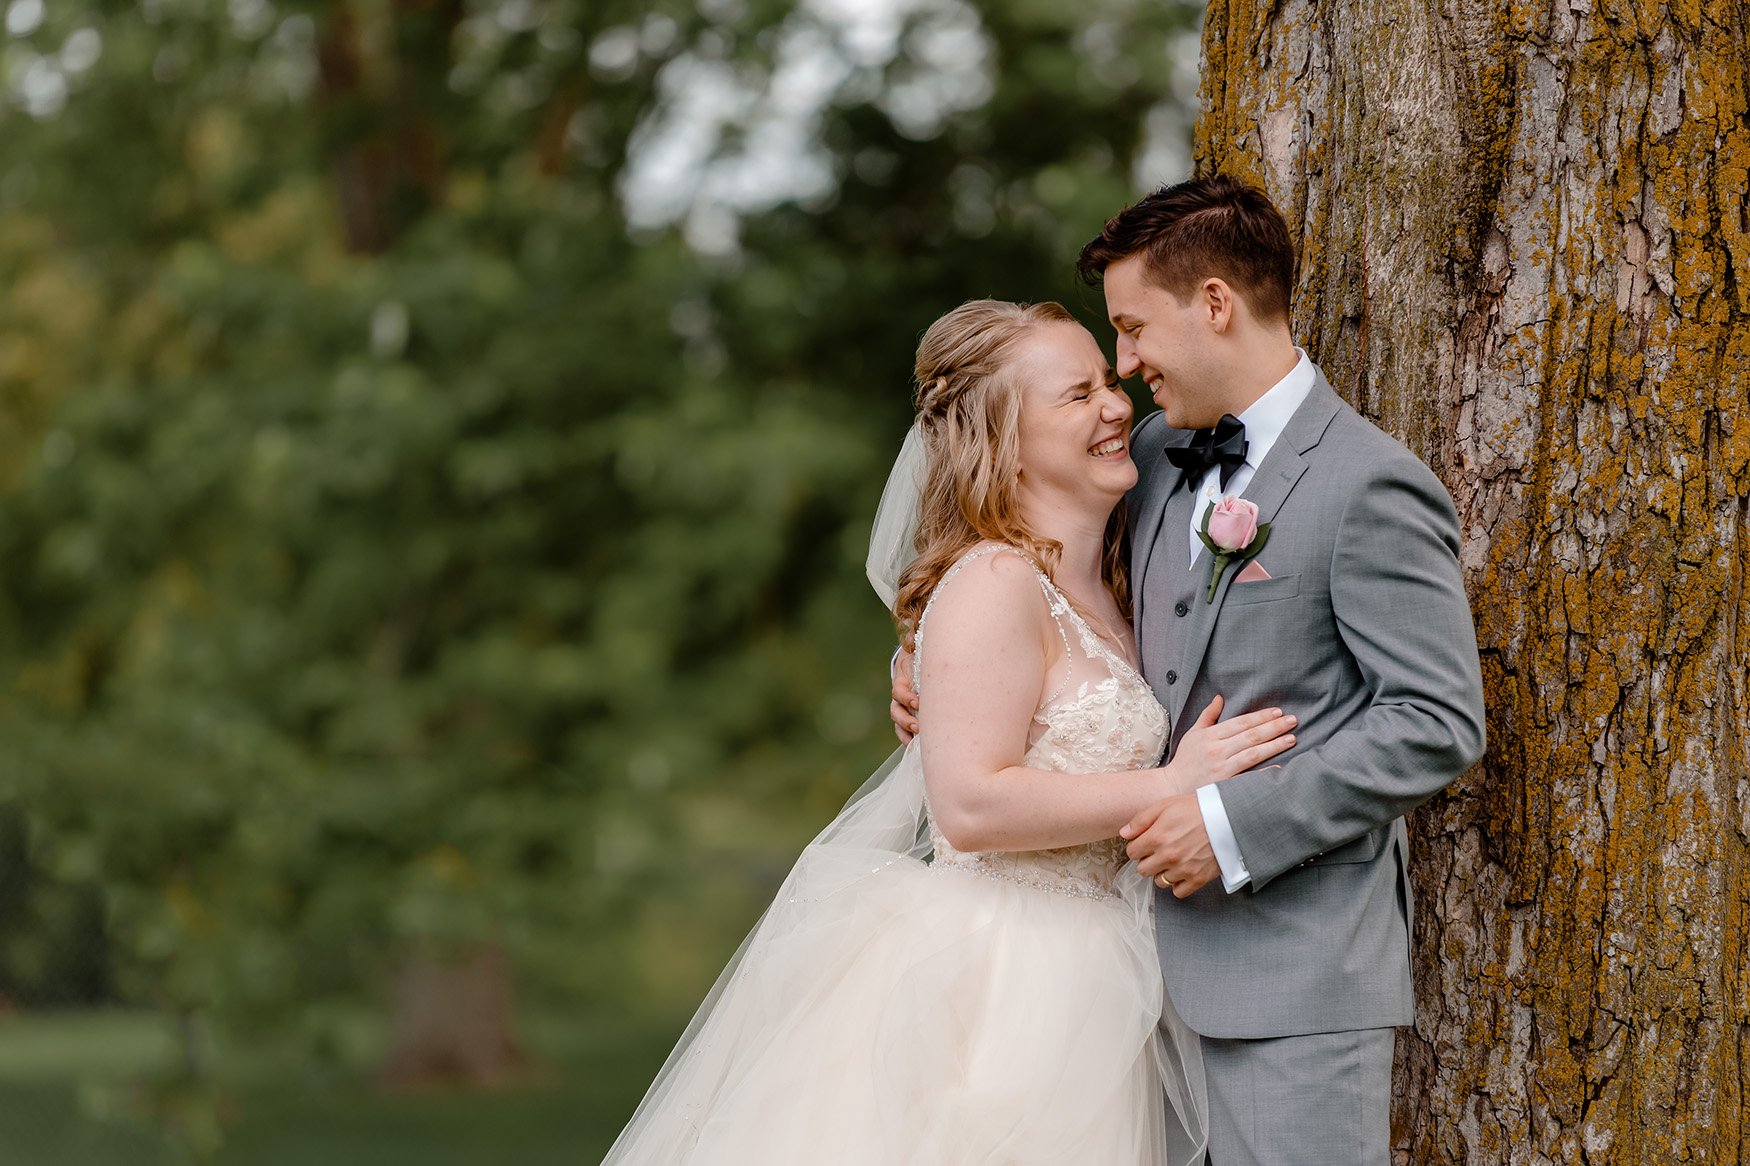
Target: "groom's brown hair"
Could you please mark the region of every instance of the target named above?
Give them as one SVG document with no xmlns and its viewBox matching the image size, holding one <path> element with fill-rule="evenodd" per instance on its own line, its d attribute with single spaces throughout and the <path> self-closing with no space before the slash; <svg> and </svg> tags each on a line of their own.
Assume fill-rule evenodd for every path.
<svg viewBox="0 0 1750 1166">
<path fill-rule="evenodd" d="M 1145 268 L 1151 281 L 1183 300 L 1206 278 L 1220 277 L 1236 290 L 1262 319 L 1285 320 L 1289 317 L 1296 259 L 1286 220 L 1262 190 L 1234 178 L 1218 174 L 1163 187 L 1110 218 L 1099 235 L 1082 248 L 1076 267 L 1085 283 L 1098 285 L 1108 265 L 1139 253 L 1145 254 Z"/>
</svg>

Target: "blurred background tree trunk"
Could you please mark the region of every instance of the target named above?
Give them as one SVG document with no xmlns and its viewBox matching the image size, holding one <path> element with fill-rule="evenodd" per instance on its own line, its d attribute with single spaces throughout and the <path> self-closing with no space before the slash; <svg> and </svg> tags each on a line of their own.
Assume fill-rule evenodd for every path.
<svg viewBox="0 0 1750 1166">
<path fill-rule="evenodd" d="M 357 254 L 384 253 L 441 200 L 446 152 L 440 126 L 457 105 L 447 80 L 455 62 L 454 39 L 466 7 L 460 0 L 396 0 L 390 5 L 361 5 L 344 1 L 326 6 L 318 39 L 319 91 L 338 214 L 347 251 Z M 513 971 L 500 943 L 489 939 L 440 947 L 417 939 L 398 955 L 400 967 L 394 979 L 391 1036 L 377 1077 L 387 1088 L 408 1089 L 431 1084 L 495 1085 L 514 1079 L 527 1062 L 516 1036 Z"/>
<path fill-rule="evenodd" d="M 501 945 L 480 942 L 456 953 L 420 950 L 407 956 L 396 987 L 392 1035 L 378 1079 L 390 1089 L 409 1089 L 431 1084 L 490 1086 L 510 1083 L 524 1068 L 527 1060 L 515 1035 L 515 1007 L 511 971 Z"/>
<path fill-rule="evenodd" d="M 1261 180 L 1301 234 L 1296 334 L 1347 398 L 1436 468 L 1458 503 L 1490 707 L 1490 750 L 1485 762 L 1413 817 L 1418 1022 L 1400 1047 L 1394 1142 L 1414 1163 L 1744 1161 L 1750 1154 L 1742 1112 L 1750 1038 L 1750 968 L 1745 951 L 1750 804 L 1744 609 L 1750 503 L 1750 248 L 1745 5 L 1367 2 L 1343 6 L 1215 0 L 1207 14 L 1196 164 Z"/>
<path fill-rule="evenodd" d="M 338 207 L 349 251 L 380 254 L 440 196 L 445 152 L 440 126 L 455 104 L 447 79 L 453 61 L 452 40 L 466 8 L 460 0 L 397 0 L 391 5 L 360 5 L 343 0 L 325 7 L 318 43 L 321 100 L 328 129 Z"/>
</svg>

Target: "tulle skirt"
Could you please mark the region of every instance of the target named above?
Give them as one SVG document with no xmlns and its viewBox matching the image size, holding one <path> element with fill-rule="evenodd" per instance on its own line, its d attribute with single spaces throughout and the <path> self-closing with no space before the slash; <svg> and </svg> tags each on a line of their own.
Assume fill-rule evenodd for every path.
<svg viewBox="0 0 1750 1166">
<path fill-rule="evenodd" d="M 896 848 L 847 845 L 830 831 L 804 854 L 769 912 L 725 973 L 607 1160 L 607 1164 L 956 1166 L 1091 1163 L 1154 1166 L 1200 1160 L 1204 1110 L 1197 1040 L 1170 1014 L 1162 1025 L 1163 992 L 1142 880 L 1115 897 L 1081 897 L 927 863 Z"/>
</svg>

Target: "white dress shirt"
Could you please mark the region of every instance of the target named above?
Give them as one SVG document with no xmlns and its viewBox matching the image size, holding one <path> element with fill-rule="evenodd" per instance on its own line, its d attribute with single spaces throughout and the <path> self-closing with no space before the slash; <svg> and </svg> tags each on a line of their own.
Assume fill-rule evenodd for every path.
<svg viewBox="0 0 1750 1166">
<path fill-rule="evenodd" d="M 1316 382 L 1313 365 L 1303 350 L 1296 349 L 1300 359 L 1289 373 L 1238 416 L 1246 431 L 1247 451 L 1244 463 L 1235 469 L 1224 490 L 1221 486 L 1219 466 L 1208 470 L 1201 481 L 1188 530 L 1192 570 L 1198 570 L 1200 557 L 1209 553 L 1198 537 L 1205 512 L 1224 495 L 1240 495 Z M 1219 793 L 1218 782 L 1200 787 L 1196 792 L 1205 827 L 1222 874 L 1224 888 L 1229 894 L 1248 884 L 1250 877 Z"/>
</svg>

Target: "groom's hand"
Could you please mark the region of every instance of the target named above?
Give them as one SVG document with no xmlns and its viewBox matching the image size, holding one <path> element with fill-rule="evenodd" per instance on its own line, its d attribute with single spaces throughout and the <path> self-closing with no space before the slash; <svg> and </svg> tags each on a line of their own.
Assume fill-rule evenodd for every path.
<svg viewBox="0 0 1750 1166">
<path fill-rule="evenodd" d="M 908 745 L 921 728 L 916 714 L 920 703 L 910 681 L 912 670 L 912 653 L 902 648 L 894 657 L 892 671 L 892 700 L 890 704 L 890 715 L 897 737 L 902 745 Z"/>
<path fill-rule="evenodd" d="M 1128 840 L 1127 853 L 1137 864 L 1139 872 L 1161 886 L 1170 889 L 1176 898 L 1184 899 L 1221 876 L 1220 868 L 1211 846 L 1196 794 L 1190 793 L 1170 797 L 1131 821 L 1119 834 Z"/>
</svg>

